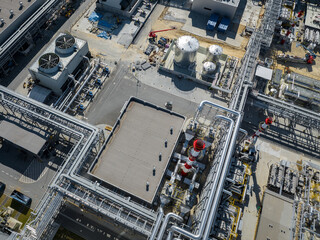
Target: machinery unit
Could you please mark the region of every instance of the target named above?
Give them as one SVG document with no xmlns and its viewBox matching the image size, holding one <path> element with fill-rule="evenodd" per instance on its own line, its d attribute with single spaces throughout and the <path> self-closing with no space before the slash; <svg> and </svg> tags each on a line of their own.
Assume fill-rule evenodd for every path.
<svg viewBox="0 0 320 240">
<path fill-rule="evenodd" d="M 319 226 L 320 228 L 320 210 L 319 206 L 320 198 L 320 177 L 319 166 L 311 162 L 299 160 L 296 163 L 284 160 L 281 160 L 280 163 L 271 164 L 269 174 L 268 183 L 266 192 L 274 194 L 276 191 L 276 195 L 283 199 L 291 199 L 289 207 L 290 214 L 294 209 L 292 217 L 288 214 L 287 218 L 291 219 L 288 225 L 292 226 L 290 230 L 291 232 L 292 239 L 317 239 L 320 235 Z M 266 209 L 269 206 L 265 206 Z M 260 222 L 264 220 L 260 220 Z M 273 223 L 274 219 L 272 219 Z"/>
<path fill-rule="evenodd" d="M 202 74 L 205 75 L 209 75 L 213 74 L 216 69 L 216 64 L 212 62 L 204 62 L 203 67 L 203 69 Z"/>
<path fill-rule="evenodd" d="M 208 49 L 207 57 L 207 61 L 218 62 L 222 54 L 223 50 L 221 46 L 215 45 L 211 45 Z"/>
<path fill-rule="evenodd" d="M 185 67 L 189 67 L 189 66 L 194 64 L 196 57 L 197 52 L 199 48 L 199 41 L 195 38 L 191 36 L 182 36 L 176 41 L 175 50 L 175 62 L 178 66 Z"/>
<path fill-rule="evenodd" d="M 295 104 L 310 108 L 318 111 L 320 107 L 320 86 L 319 82 L 315 79 L 310 78 L 296 73 L 290 73 L 285 78 L 285 82 L 280 86 L 279 97 L 289 101 L 293 101 Z"/>
<path fill-rule="evenodd" d="M 68 76 L 73 73 L 89 51 L 87 42 L 69 35 L 61 33 L 54 42 L 53 41 L 43 53 L 38 60 L 33 63 L 29 69 L 29 71 L 34 81 L 39 83 L 39 84 L 52 90 L 55 94 L 60 96 L 67 88 L 72 81 Z"/>
</svg>

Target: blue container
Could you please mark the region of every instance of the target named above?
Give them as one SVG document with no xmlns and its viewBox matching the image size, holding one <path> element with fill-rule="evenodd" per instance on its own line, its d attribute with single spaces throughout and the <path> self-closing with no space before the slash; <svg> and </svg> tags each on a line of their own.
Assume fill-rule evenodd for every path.
<svg viewBox="0 0 320 240">
<path fill-rule="evenodd" d="M 218 31 L 221 32 L 225 33 L 227 30 L 230 24 L 230 19 L 226 17 L 223 17 L 218 27 Z"/>
<path fill-rule="evenodd" d="M 220 16 L 216 14 L 212 14 L 209 19 L 207 23 L 207 25 L 206 29 L 209 31 L 213 31 L 217 24 L 219 17 Z"/>
</svg>

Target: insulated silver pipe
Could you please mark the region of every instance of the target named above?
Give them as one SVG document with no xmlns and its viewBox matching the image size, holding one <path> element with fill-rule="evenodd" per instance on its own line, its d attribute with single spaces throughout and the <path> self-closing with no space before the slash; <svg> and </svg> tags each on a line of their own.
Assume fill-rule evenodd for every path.
<svg viewBox="0 0 320 240">
<path fill-rule="evenodd" d="M 181 159 L 179 159 L 176 165 L 173 173 L 171 177 L 170 182 L 173 183 L 176 177 L 177 173 L 177 172 L 179 169 L 181 163 Z"/>
<path fill-rule="evenodd" d="M 228 154 L 226 158 L 226 162 L 224 164 L 224 168 L 223 168 L 216 196 L 213 203 L 207 223 L 206 229 L 203 235 L 204 239 L 208 239 L 210 234 L 212 225 L 215 218 L 221 196 L 221 188 L 223 188 L 225 181 L 226 175 L 229 169 L 230 164 L 232 155 L 233 155 L 236 142 L 237 134 L 239 130 L 240 124 L 240 117 L 238 117 L 234 131 L 234 133 L 232 137 L 231 144 L 228 149 Z"/>
<path fill-rule="evenodd" d="M 154 240 L 157 233 L 157 231 L 156 231 L 159 227 L 161 223 L 164 213 L 162 208 L 160 205 L 159 211 L 155 225 L 150 237 L 149 240 Z"/>
<path fill-rule="evenodd" d="M 224 165 L 225 160 L 229 149 L 228 147 L 232 139 L 234 142 L 236 138 L 236 134 L 233 135 L 234 121 L 231 119 L 227 117 L 220 115 L 216 116 L 216 117 L 227 121 L 230 122 L 229 130 L 227 136 L 221 159 L 217 172 L 218 176 L 214 178 L 213 186 L 210 193 L 209 198 L 207 201 L 208 203 L 204 211 L 204 213 L 202 221 L 201 221 L 198 234 L 194 234 L 180 227 L 176 226 L 172 226 L 170 229 L 171 231 L 176 232 L 184 236 L 195 240 L 205 239 L 207 238 L 202 238 L 203 236 L 203 232 L 205 229 L 206 224 L 207 226 L 207 222 L 212 222 L 212 219 L 207 220 L 209 216 L 210 211 L 216 192 L 221 194 L 222 190 L 223 190 L 223 186 L 220 186 L 217 188 L 218 183 L 221 175 L 226 175 L 226 171 L 221 174 L 220 174 Z M 205 103 L 207 103 L 213 106 L 218 106 L 213 103 L 205 101 L 201 102 L 199 109 Z M 230 110 L 226 108 L 222 108 L 226 110 L 239 116 L 240 114 L 234 111 Z M 161 231 L 165 231 L 165 227 L 163 227 L 160 231 L 160 233 L 163 234 Z M 237 124 L 240 125 L 240 120 L 239 122 L 240 117 L 238 117 L 238 119 Z M 236 127 L 239 128 L 239 126 Z M 214 190 L 217 189 L 216 191 Z"/>
<path fill-rule="evenodd" d="M 196 120 L 197 117 L 199 112 L 206 104 L 214 107 L 219 108 L 223 110 L 236 115 L 240 117 L 240 116 L 239 112 L 237 112 L 228 108 L 221 106 L 206 100 L 205 100 L 201 102 L 195 115 L 194 119 Z"/>
<path fill-rule="evenodd" d="M 157 239 L 162 240 L 163 238 L 164 233 L 165 231 L 170 218 L 173 218 L 181 222 L 183 221 L 183 218 L 180 216 L 172 212 L 171 212 L 167 214 L 163 223 L 159 232 L 159 235 Z"/>
<path fill-rule="evenodd" d="M 94 68 L 90 73 L 88 77 L 87 77 L 85 81 L 81 86 L 80 88 L 73 97 L 66 107 L 63 111 L 65 113 L 69 108 L 79 94 L 83 88 L 87 83 L 92 76 L 96 71 L 100 65 L 99 61 Z M 87 73 L 90 68 L 88 66 L 88 69 L 84 72 Z M 79 80 L 80 81 L 81 77 Z"/>
</svg>

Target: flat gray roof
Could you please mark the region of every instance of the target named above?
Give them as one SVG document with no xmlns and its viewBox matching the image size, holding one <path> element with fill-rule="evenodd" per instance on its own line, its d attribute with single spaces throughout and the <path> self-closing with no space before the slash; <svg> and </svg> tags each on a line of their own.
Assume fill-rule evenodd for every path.
<svg viewBox="0 0 320 240">
<path fill-rule="evenodd" d="M 18 19 L 20 15 L 21 15 L 33 4 L 38 0 L 34 1 L 34 0 L 29 2 L 28 0 L 2 0 L 0 2 L 0 7 L 1 9 L 0 14 L 0 18 L 4 19 L 5 24 L 1 27 L 0 28 L 0 34 L 14 22 L 14 21 Z M 13 14 L 14 14 L 12 18 L 10 18 L 10 12 L 11 8 L 13 10 Z M 19 2 L 21 1 L 23 4 L 23 6 L 20 10 L 20 6 Z"/>
<path fill-rule="evenodd" d="M 256 71 L 255 75 L 259 77 L 264 79 L 271 80 L 272 78 L 273 70 L 269 68 L 259 65 L 258 65 L 256 69 Z"/>
<path fill-rule="evenodd" d="M 258 240 L 262 239 L 277 240 L 281 239 L 282 240 L 290 239 L 291 233 L 293 209 L 293 200 L 287 198 L 269 190 L 265 190 L 262 207 L 262 211 L 260 217 L 256 238 Z"/>
<path fill-rule="evenodd" d="M 315 28 L 320 30 L 320 25 L 313 22 L 315 19 L 316 21 L 316 16 L 319 16 L 320 14 L 320 6 L 319 8 L 316 4 L 308 3 L 307 6 L 307 8 L 305 20 L 305 26 Z"/>
<path fill-rule="evenodd" d="M 36 155 L 38 154 L 44 145 L 47 139 L 46 137 L 39 133 L 37 133 L 21 126 L 21 124 L 15 124 L 4 120 L 0 122 L 0 137 L 1 137 L 14 144 Z"/>
<path fill-rule="evenodd" d="M 91 173 L 100 179 L 149 203 L 152 203 L 172 153 L 181 131 L 185 118 L 181 116 L 169 112 L 151 105 L 134 101 L 130 101 L 124 113 L 121 117 L 120 123 L 115 126 L 107 143 L 105 148 Z M 149 183 L 149 191 L 146 191 L 146 186 L 147 180 Z M 162 161 L 159 161 L 159 155 L 160 151 L 162 155 Z M 169 134 L 171 126 L 173 129 L 173 135 Z M 166 149 L 164 143 L 167 138 L 168 144 Z M 156 167 L 156 173 L 153 177 L 153 168 Z"/>
</svg>

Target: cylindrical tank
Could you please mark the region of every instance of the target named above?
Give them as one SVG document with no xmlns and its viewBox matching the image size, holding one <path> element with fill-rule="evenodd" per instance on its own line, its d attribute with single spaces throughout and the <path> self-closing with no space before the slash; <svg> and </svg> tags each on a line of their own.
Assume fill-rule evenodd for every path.
<svg viewBox="0 0 320 240">
<path fill-rule="evenodd" d="M 56 48 L 56 52 L 60 54 L 70 54 L 74 52 L 75 48 L 75 39 L 72 35 L 66 34 L 60 36 L 56 39 L 55 44 Z"/>
<path fill-rule="evenodd" d="M 205 62 L 203 65 L 203 70 L 202 74 L 205 75 L 211 74 L 215 71 L 216 67 L 216 66 L 217 65 L 212 62 Z"/>
<path fill-rule="evenodd" d="M 221 46 L 215 45 L 211 45 L 208 50 L 207 57 L 207 61 L 216 62 L 218 62 L 222 54 L 223 50 Z"/>
<path fill-rule="evenodd" d="M 191 64 L 195 62 L 196 55 L 197 51 L 199 48 L 199 41 L 195 38 L 191 36 L 182 36 L 176 41 L 175 52 L 175 63 L 178 65 L 187 67 Z"/>
</svg>

